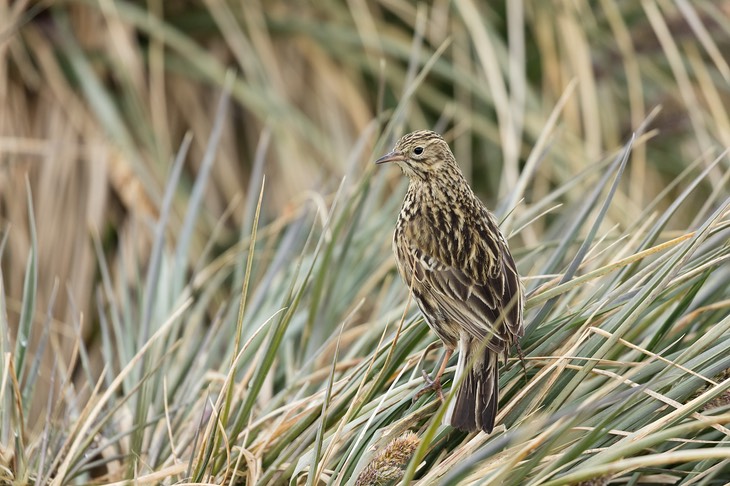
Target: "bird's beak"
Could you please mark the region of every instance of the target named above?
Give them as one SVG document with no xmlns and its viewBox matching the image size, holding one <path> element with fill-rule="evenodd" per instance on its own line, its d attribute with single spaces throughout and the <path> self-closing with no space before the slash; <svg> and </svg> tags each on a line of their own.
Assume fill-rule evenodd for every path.
<svg viewBox="0 0 730 486">
<path fill-rule="evenodd" d="M 374 164 L 382 164 L 392 162 L 396 162 L 405 161 L 406 158 L 401 152 L 393 150 L 395 151 L 390 152 L 376 160 Z"/>
</svg>

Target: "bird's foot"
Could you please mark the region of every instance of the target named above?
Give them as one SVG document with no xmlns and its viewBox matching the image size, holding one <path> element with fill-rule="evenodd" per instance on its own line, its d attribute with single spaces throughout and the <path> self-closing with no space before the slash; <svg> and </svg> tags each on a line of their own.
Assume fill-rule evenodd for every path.
<svg viewBox="0 0 730 486">
<path fill-rule="evenodd" d="M 523 371 L 523 376 L 526 383 L 527 381 L 527 372 L 525 362 L 525 356 L 520 344 L 519 341 L 516 344 L 518 354 Z"/>
<path fill-rule="evenodd" d="M 440 380 L 440 375 L 435 379 L 431 379 L 427 372 L 422 369 L 422 373 L 425 384 L 416 394 L 413 399 L 414 402 L 418 400 L 423 394 L 430 392 L 436 392 L 440 400 L 444 402 L 444 395 L 442 390 L 442 386 Z"/>
</svg>

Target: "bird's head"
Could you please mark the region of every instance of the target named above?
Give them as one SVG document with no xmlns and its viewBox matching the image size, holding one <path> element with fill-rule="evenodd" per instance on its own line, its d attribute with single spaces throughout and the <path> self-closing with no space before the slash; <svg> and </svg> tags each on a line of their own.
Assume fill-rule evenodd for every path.
<svg viewBox="0 0 730 486">
<path fill-rule="evenodd" d="M 427 130 L 420 130 L 405 135 L 397 142 L 393 150 L 377 160 L 375 164 L 396 163 L 412 181 L 431 181 L 443 179 L 442 175 L 460 176 L 461 172 L 447 143 L 438 133 Z"/>
</svg>

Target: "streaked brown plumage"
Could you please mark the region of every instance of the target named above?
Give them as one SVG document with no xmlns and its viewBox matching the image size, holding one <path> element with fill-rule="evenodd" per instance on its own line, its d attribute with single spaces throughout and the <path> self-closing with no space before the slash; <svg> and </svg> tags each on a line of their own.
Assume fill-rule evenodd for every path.
<svg viewBox="0 0 730 486">
<path fill-rule="evenodd" d="M 399 139 L 393 151 L 380 158 L 376 163 L 395 162 L 409 178 L 409 186 L 395 229 L 393 246 L 400 275 L 409 287 L 428 324 L 446 346 L 446 358 L 433 382 L 433 387 L 440 388 L 440 376 L 451 353 L 458 348 L 459 354 L 455 383 L 472 360 L 474 364 L 465 377 L 444 421 L 457 428 L 468 431 L 481 430 L 490 433 L 494 426 L 498 403 L 498 355 L 507 355 L 511 345 L 517 342 L 524 332 L 522 315 L 524 296 L 515 264 L 505 240 L 493 216 L 474 194 L 462 174 L 447 143 L 438 133 L 423 130 L 411 133 Z"/>
</svg>

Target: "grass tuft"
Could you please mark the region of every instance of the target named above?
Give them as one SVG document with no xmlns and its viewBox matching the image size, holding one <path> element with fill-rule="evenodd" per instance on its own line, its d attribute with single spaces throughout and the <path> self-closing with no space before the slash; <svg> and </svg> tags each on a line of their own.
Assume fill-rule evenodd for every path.
<svg viewBox="0 0 730 486">
<path fill-rule="evenodd" d="M 354 485 L 358 486 L 387 484 L 390 482 L 400 480 L 403 476 L 405 467 L 408 463 L 419 444 L 419 439 L 417 435 L 410 431 L 408 431 L 388 442 L 380 451 L 378 451 L 371 461 L 357 477 Z"/>
</svg>

